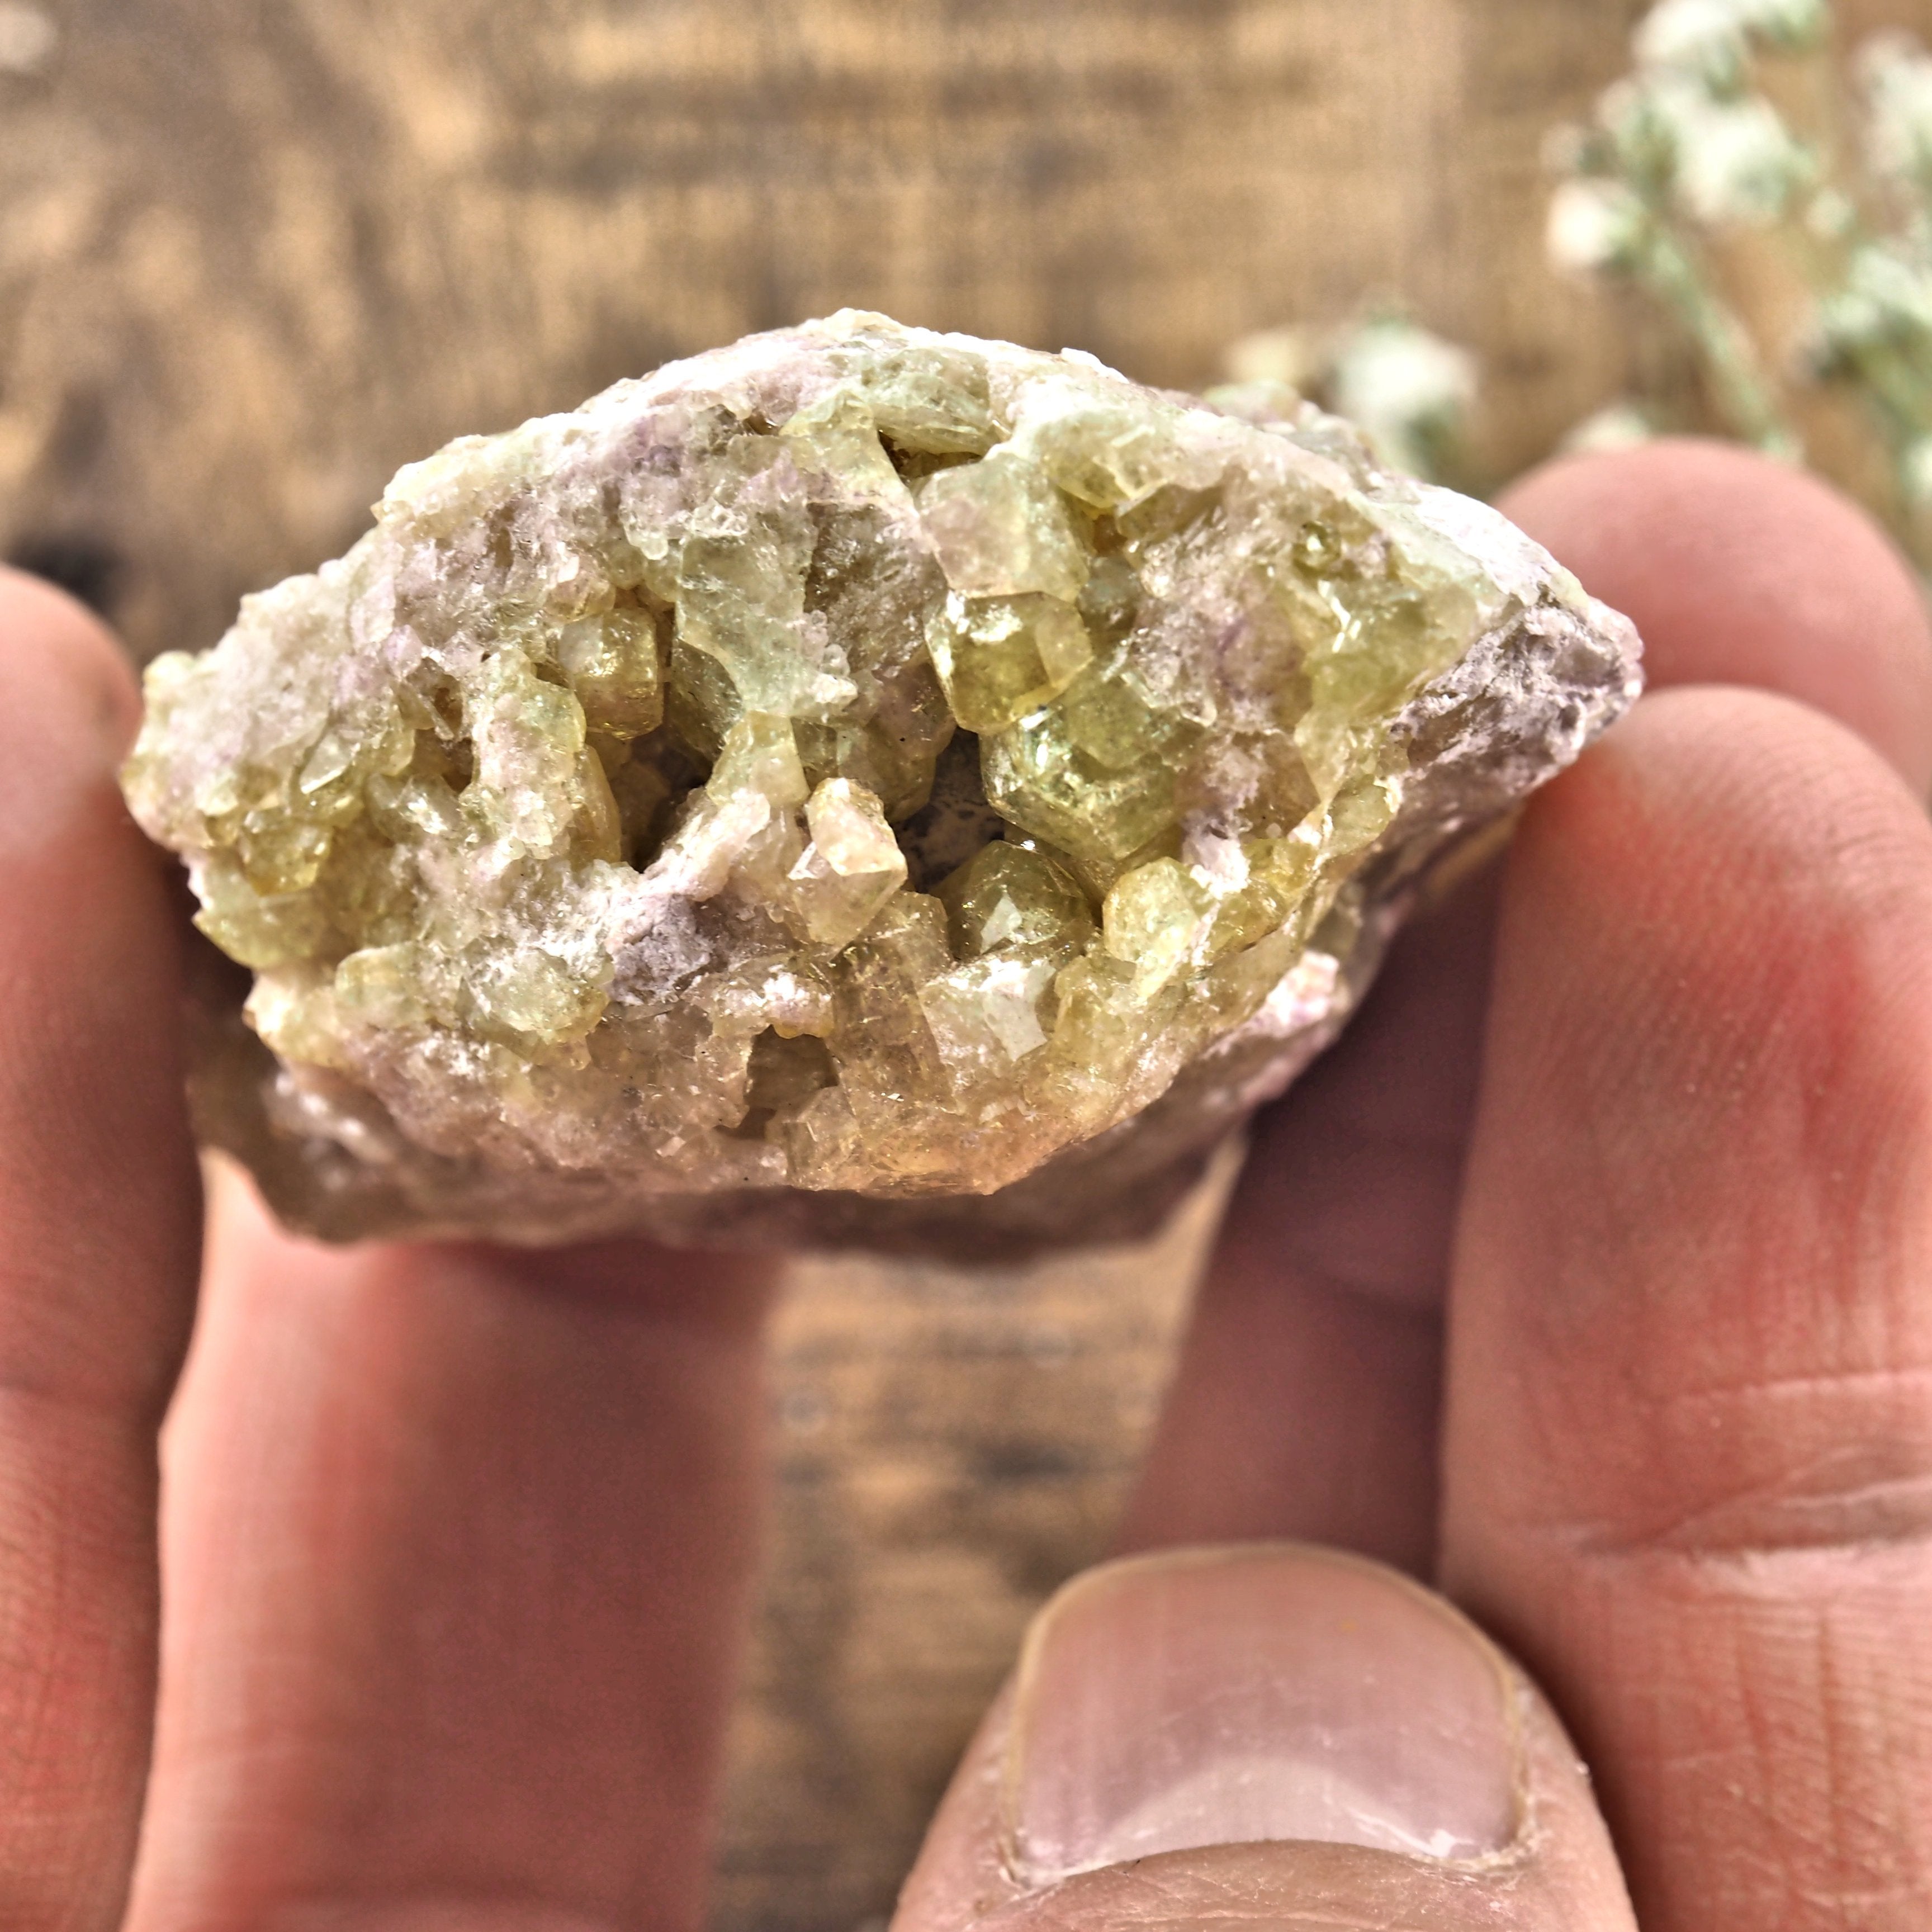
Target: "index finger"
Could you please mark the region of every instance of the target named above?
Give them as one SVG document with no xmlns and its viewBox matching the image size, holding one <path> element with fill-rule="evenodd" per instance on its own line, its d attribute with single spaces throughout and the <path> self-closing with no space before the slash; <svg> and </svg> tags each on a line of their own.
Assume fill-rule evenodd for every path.
<svg viewBox="0 0 1932 1932">
<path fill-rule="evenodd" d="M 1451 1288 L 1443 1544 L 1447 1583 L 1538 1672 L 1592 1762 L 1644 1926 L 1659 1932 L 1888 1932 L 1932 1923 L 1932 830 L 1894 776 L 1846 733 L 1791 704 L 1706 688 L 1656 698 L 1533 806 L 1510 860 L 1486 1059 Z"/>
<path fill-rule="evenodd" d="M 1378 985 L 1341 1042 L 1256 1124 L 1253 1150 L 1198 1300 L 1192 1329 L 1124 1538 L 1128 1546 L 1268 1534 L 1335 1540 L 1425 1571 L 1434 1545 L 1442 1300 L 1476 1081 L 1494 918 L 1486 892 L 1466 891 L 1399 937 Z M 1796 698 L 1857 730 L 1922 795 L 1932 775 L 1932 638 L 1921 592 L 1901 557 L 1853 505 L 1816 481 L 1734 446 L 1676 439 L 1628 452 L 1562 459 L 1523 479 L 1502 506 L 1606 602 L 1630 611 L 1645 638 L 1651 688 L 1698 682 L 1748 685 Z"/>
<path fill-rule="evenodd" d="M 1839 721 L 1870 744 L 1922 797 L 1932 785 L 1932 654 L 1923 592 L 1902 557 L 1852 502 L 1812 476 L 1734 446 L 1675 437 L 1615 454 L 1560 458 L 1525 477 L 1501 500 L 1504 509 L 1580 577 L 1593 594 L 1633 618 L 1645 643 L 1646 682 L 1652 690 L 1689 683 L 1724 683 L 1778 692 Z"/>
<path fill-rule="evenodd" d="M 0 572 L 0 1921 L 14 1932 L 110 1928 L 118 1922 L 134 1846 L 152 1721 L 158 1606 L 156 1434 L 192 1318 L 200 1200 L 176 1057 L 178 958 L 162 868 L 123 808 L 112 776 L 135 715 L 131 677 L 111 640 L 76 604 L 33 580 Z"/>
</svg>

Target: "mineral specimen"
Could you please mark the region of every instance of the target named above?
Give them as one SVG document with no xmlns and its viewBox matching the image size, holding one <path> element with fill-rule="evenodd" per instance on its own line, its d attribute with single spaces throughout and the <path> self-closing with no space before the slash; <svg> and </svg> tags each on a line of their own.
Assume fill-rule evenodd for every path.
<svg viewBox="0 0 1932 1932">
<path fill-rule="evenodd" d="M 202 1136 L 242 1157 L 291 1224 L 328 1236 L 454 1232 L 537 1241 L 640 1228 L 672 1238 L 998 1247 L 1124 1232 L 1157 1216 L 1216 1140 L 1334 1035 L 1430 862 L 1566 763 L 1636 693 L 1636 636 L 1502 518 L 1474 502 L 1382 472 L 1347 427 L 1279 391 L 1230 392 L 1207 404 L 1137 386 L 1080 352 L 1051 356 L 848 313 L 686 361 L 500 436 L 465 439 L 400 473 L 346 556 L 252 598 L 212 652 L 158 659 L 125 790 L 141 824 L 188 861 L 204 932 L 254 976 L 244 1010 L 210 1010 L 194 1084 Z"/>
</svg>

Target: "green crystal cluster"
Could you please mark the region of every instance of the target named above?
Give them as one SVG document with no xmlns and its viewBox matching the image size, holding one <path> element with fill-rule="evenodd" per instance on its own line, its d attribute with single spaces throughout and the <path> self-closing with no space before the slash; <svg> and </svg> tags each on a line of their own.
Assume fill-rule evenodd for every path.
<svg viewBox="0 0 1932 1932">
<path fill-rule="evenodd" d="M 543 1235 L 652 1221 L 653 1203 L 808 1190 L 880 1197 L 991 1193 L 1135 1118 L 1232 1040 L 1264 1040 L 1263 1060 L 1341 1010 L 1351 955 L 1430 854 L 1567 760 L 1635 691 L 1634 638 L 1502 520 L 1463 500 L 1382 475 L 1346 428 L 1279 393 L 1230 393 L 1214 406 L 1142 388 L 1080 354 L 1052 356 L 848 314 L 700 356 L 500 436 L 466 439 L 399 475 L 345 558 L 252 598 L 215 649 L 157 660 L 125 790 L 142 826 L 188 861 L 205 933 L 254 976 L 245 1018 L 272 1054 L 212 1054 L 201 1084 L 204 1132 L 251 1160 L 291 1220 L 335 1234 L 412 1224 Z"/>
</svg>

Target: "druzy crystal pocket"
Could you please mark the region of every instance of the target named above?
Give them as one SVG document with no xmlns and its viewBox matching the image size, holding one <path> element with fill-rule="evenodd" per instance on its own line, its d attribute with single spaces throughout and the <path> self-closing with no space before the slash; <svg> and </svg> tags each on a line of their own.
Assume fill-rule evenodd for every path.
<svg viewBox="0 0 1932 1932">
<path fill-rule="evenodd" d="M 1280 393 L 1192 399 L 1146 390 L 1077 352 L 1053 356 L 848 314 L 691 359 L 499 437 L 466 439 L 400 473 L 346 556 L 254 598 L 213 650 L 158 659 L 125 788 L 142 825 L 188 862 L 205 933 L 254 977 L 244 1007 L 204 1012 L 194 1085 L 202 1133 L 247 1160 L 291 1223 L 328 1234 L 458 1231 L 535 1240 L 638 1228 L 678 1238 L 1010 1246 L 1124 1232 L 1155 1215 L 1207 1148 L 1333 1036 L 1418 878 L 1445 850 L 1567 763 L 1637 690 L 1635 634 L 1500 517 L 1471 501 L 1381 472 L 1346 427 Z"/>
</svg>

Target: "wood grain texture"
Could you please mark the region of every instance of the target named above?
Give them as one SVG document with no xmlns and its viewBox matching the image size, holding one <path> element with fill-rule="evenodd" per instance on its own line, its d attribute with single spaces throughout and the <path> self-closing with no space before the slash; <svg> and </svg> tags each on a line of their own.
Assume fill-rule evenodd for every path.
<svg viewBox="0 0 1932 1932">
<path fill-rule="evenodd" d="M 1187 386 L 1213 378 L 1223 344 L 1254 326 L 1344 310 L 1370 291 L 1402 290 L 1434 325 L 1481 346 L 1512 397 L 1498 460 L 1526 459 L 1618 381 L 1622 352 L 1600 308 L 1546 278 L 1538 262 L 1538 137 L 1612 70 L 1630 0 L 742 0 L 742 4 L 487 0 L 65 0 L 58 52 L 40 77 L 0 77 L 8 136 L 0 158 L 0 504 L 15 551 L 92 554 L 136 650 L 212 640 L 241 592 L 340 550 L 391 471 L 456 433 L 505 426 L 674 356 L 847 304 L 1052 347 L 1076 343 L 1147 380 Z"/>
<path fill-rule="evenodd" d="M 1483 455 L 1498 476 L 1527 462 L 1664 350 L 1541 266 L 1542 136 L 1617 72 L 1640 0 L 50 0 L 59 45 L 42 72 L 0 76 L 0 543 L 90 591 L 140 653 L 213 640 L 242 593 L 341 550 L 390 472 L 458 432 L 500 428 L 676 355 L 849 303 L 1051 348 L 1078 344 L 1142 379 L 1188 386 L 1213 379 L 1228 340 L 1259 326 L 1338 317 L 1376 292 L 1400 292 L 1424 321 L 1480 352 L 1491 390 Z M 929 1804 L 1034 1604 L 1060 1576 L 1101 1552 L 1159 1394 L 1205 1232 L 1204 1208 L 1151 1255 L 990 1276 L 825 1262 L 802 1268 L 781 1323 L 776 1382 L 782 1496 L 754 1654 L 737 1723 L 717 1922 L 723 1932 L 841 1932 L 886 1910 Z M 1852 22 L 1932 25 L 1932 0 L 1860 0 Z"/>
<path fill-rule="evenodd" d="M 1069 1573 L 1104 1556 L 1122 1496 L 1153 1421 L 1189 1295 L 1232 1169 L 1224 1167 L 1149 1247 L 1020 1268 L 975 1271 L 830 1258 L 797 1267 L 777 1324 L 774 1406 L 778 1486 L 763 1612 L 732 1736 L 733 1776 L 719 1858 L 717 1924 L 737 1932 L 840 1932 L 887 1910 L 940 1792 L 1036 1606 Z"/>
</svg>

